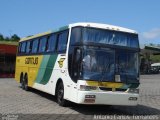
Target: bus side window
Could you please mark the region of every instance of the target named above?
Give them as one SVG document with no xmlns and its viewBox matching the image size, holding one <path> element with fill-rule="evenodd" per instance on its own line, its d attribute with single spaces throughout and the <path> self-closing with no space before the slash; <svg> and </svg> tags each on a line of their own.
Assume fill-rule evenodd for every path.
<svg viewBox="0 0 160 120">
<path fill-rule="evenodd" d="M 70 45 L 75 45 L 76 43 L 80 43 L 82 39 L 81 36 L 82 38 L 82 28 L 80 27 L 74 27 L 76 28 L 72 28 L 71 35 Z"/>
<path fill-rule="evenodd" d="M 46 50 L 47 52 L 51 52 L 55 51 L 56 45 L 56 35 L 55 34 L 51 34 L 51 36 L 49 36 L 47 42 L 46 46 Z"/>
<path fill-rule="evenodd" d="M 36 40 L 33 40 L 32 51 L 32 53 L 37 53 L 38 47 L 38 41 L 39 43 L 38 39 L 34 39 Z"/>
<path fill-rule="evenodd" d="M 39 53 L 41 53 L 45 52 L 46 48 L 47 38 L 45 35 L 44 37 L 40 38 L 39 49 Z"/>
<path fill-rule="evenodd" d="M 58 37 L 58 42 L 57 51 L 60 52 L 65 52 L 67 47 L 68 34 L 68 30 L 66 31 L 65 31 L 59 34 Z"/>
<path fill-rule="evenodd" d="M 22 42 L 21 45 L 21 53 L 25 53 L 26 51 L 26 42 Z"/>
<path fill-rule="evenodd" d="M 32 42 L 31 41 L 27 41 L 26 53 L 30 53 L 31 51 L 31 46 Z"/>
</svg>

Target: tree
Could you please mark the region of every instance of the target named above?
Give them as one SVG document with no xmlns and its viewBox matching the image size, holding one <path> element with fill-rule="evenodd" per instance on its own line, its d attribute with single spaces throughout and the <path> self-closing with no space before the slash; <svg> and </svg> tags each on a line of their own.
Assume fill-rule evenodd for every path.
<svg viewBox="0 0 160 120">
<path fill-rule="evenodd" d="M 3 41 L 4 39 L 3 35 L 1 33 L 0 35 L 0 41 Z"/>
<path fill-rule="evenodd" d="M 17 43 L 20 39 L 21 38 L 17 35 L 15 34 L 11 36 L 10 40 L 13 41 L 17 41 Z"/>
<path fill-rule="evenodd" d="M 6 41 L 10 42 L 9 41 L 13 42 L 17 42 L 21 39 L 20 38 L 19 36 L 15 34 L 10 37 L 4 37 L 1 33 L 0 35 L 0 41 Z"/>
<path fill-rule="evenodd" d="M 5 37 L 4 40 L 6 41 L 10 41 L 10 38 L 9 37 Z"/>
</svg>

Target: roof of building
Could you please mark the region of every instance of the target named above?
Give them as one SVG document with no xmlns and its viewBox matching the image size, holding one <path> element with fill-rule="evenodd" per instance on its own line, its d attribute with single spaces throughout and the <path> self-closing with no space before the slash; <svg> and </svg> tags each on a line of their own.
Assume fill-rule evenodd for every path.
<svg viewBox="0 0 160 120">
<path fill-rule="evenodd" d="M 17 46 L 18 44 L 18 42 L 6 41 L 0 41 L 0 44 L 9 45 L 13 45 Z"/>
<path fill-rule="evenodd" d="M 17 50 L 17 47 L 18 43 L 16 42 L 6 42 L 2 41 L 4 42 L 0 41 L 0 55 L 6 54 L 10 54 L 15 55 Z"/>
<path fill-rule="evenodd" d="M 141 53 L 143 54 L 147 53 L 155 55 L 160 55 L 160 47 L 147 45 L 143 48 L 145 49 L 141 49 Z"/>
</svg>

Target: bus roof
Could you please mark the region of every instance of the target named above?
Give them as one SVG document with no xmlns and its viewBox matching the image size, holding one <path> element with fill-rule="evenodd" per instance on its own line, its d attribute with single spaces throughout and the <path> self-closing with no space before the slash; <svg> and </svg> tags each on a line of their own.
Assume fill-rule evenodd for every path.
<svg viewBox="0 0 160 120">
<path fill-rule="evenodd" d="M 90 27 L 104 29 L 116 31 L 119 31 L 124 32 L 137 34 L 138 33 L 134 30 L 132 30 L 130 29 L 117 26 L 105 24 L 98 23 L 84 22 L 81 22 L 77 23 L 70 24 L 67 26 L 60 27 L 60 28 L 55 30 L 51 30 L 47 32 L 42 33 L 31 36 L 26 37 L 21 39 L 20 42 L 23 41 L 28 40 L 39 37 L 53 33 L 68 29 L 69 28 L 79 26 L 86 27 Z"/>
<path fill-rule="evenodd" d="M 112 25 L 106 24 L 97 23 L 85 22 L 80 22 L 82 23 L 78 23 L 70 24 L 69 27 L 83 26 L 84 27 L 91 27 L 103 29 L 113 30 L 118 31 L 130 33 L 135 33 L 136 34 L 138 33 L 134 30 L 133 30 L 126 28 Z"/>
<path fill-rule="evenodd" d="M 34 35 L 26 37 L 21 39 L 20 42 L 32 39 L 46 35 L 57 32 L 62 31 L 68 29 L 68 26 L 62 26 L 64 27 L 60 27 L 59 29 L 52 30 L 45 32 Z"/>
</svg>

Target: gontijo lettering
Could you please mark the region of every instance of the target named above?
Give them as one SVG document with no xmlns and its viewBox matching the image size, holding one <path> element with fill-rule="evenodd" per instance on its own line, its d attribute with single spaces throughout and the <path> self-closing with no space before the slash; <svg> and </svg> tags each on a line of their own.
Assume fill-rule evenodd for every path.
<svg viewBox="0 0 160 120">
<path fill-rule="evenodd" d="M 25 64 L 32 64 L 37 65 L 38 63 L 38 57 L 27 57 L 25 60 Z"/>
</svg>

